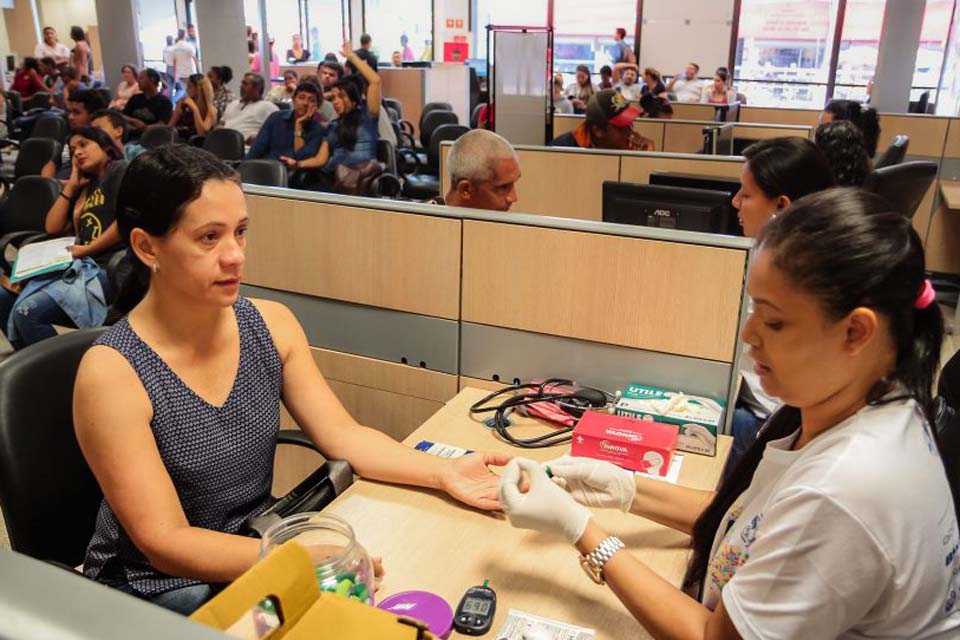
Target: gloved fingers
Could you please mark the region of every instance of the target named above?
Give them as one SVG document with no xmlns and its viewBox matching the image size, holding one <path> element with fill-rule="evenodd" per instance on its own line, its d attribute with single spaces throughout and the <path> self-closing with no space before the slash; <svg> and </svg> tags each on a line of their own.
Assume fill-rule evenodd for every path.
<svg viewBox="0 0 960 640">
<path fill-rule="evenodd" d="M 520 459 L 516 458 L 507 464 L 501 477 L 498 489 L 499 501 L 506 512 L 512 507 L 522 501 L 523 497 L 520 491 L 521 471 L 519 464 Z"/>
</svg>

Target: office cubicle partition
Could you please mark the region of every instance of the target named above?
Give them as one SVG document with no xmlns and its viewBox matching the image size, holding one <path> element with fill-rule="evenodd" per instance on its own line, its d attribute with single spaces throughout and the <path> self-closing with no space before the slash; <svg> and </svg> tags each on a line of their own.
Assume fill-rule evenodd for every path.
<svg viewBox="0 0 960 640">
<path fill-rule="evenodd" d="M 751 243 L 747 239 L 516 213 L 506 214 L 244 185 L 251 217 L 243 294 L 276 300 L 289 306 L 302 323 L 315 358 L 341 400 L 360 421 L 402 439 L 473 379 L 489 382 L 560 375 L 612 390 L 637 381 L 733 401 L 744 301 L 744 279 Z M 282 450 L 277 473 L 293 483 L 316 464 Z"/>
<path fill-rule="evenodd" d="M 517 184 L 518 201 L 513 205 L 512 210 L 549 216 L 594 221 L 602 221 L 602 185 L 604 181 L 620 181 L 648 184 L 650 171 L 670 171 L 708 176 L 739 177 L 742 171 L 743 157 L 651 152 L 629 152 L 602 150 L 559 148 L 521 145 L 515 147 L 521 166 L 522 177 Z M 449 190 L 449 177 L 446 170 L 446 158 L 452 143 L 441 143 L 441 184 L 443 194 Z"/>
</svg>

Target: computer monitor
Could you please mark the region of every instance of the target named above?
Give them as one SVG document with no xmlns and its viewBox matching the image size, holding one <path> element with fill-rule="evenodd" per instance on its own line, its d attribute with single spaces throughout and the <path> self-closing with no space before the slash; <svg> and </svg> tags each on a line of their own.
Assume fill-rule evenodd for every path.
<svg viewBox="0 0 960 640">
<path fill-rule="evenodd" d="M 724 233 L 728 225 L 726 218 L 728 209 L 729 194 L 725 192 L 656 185 L 646 185 L 604 181 L 603 187 L 602 221 L 672 229 L 713 233 Z"/>
<path fill-rule="evenodd" d="M 655 172 L 650 173 L 650 184 L 691 189 L 698 189 L 710 191 L 722 191 L 728 195 L 727 206 L 728 210 L 724 217 L 726 221 L 725 235 L 742 236 L 742 228 L 739 223 L 737 210 L 732 203 L 733 198 L 740 189 L 740 181 L 736 178 L 732 178 L 675 172 Z"/>
</svg>

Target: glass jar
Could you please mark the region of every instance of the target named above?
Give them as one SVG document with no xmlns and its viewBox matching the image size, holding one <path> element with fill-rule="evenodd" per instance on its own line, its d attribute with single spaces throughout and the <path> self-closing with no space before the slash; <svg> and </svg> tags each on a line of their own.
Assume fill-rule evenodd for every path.
<svg viewBox="0 0 960 640">
<path fill-rule="evenodd" d="M 267 529 L 261 541 L 261 557 L 265 557 L 275 548 L 290 540 L 294 540 L 306 549 L 314 564 L 316 577 L 321 590 L 374 605 L 374 577 L 372 563 L 366 551 L 356 540 L 353 530 L 345 520 L 335 515 L 316 512 L 304 512 L 283 519 Z"/>
</svg>

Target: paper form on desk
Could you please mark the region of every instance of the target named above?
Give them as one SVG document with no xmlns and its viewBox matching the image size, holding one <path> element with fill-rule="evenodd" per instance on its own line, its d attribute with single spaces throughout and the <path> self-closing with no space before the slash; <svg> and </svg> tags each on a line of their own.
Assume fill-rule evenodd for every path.
<svg viewBox="0 0 960 640">
<path fill-rule="evenodd" d="M 541 617 L 517 610 L 510 609 L 506 620 L 496 636 L 496 640 L 592 640 L 595 636 L 594 630 L 580 627 Z"/>
<path fill-rule="evenodd" d="M 67 249 L 77 243 L 76 238 L 70 237 L 65 237 L 29 244 L 19 248 L 10 281 L 14 283 L 34 276 L 65 269 L 73 262 L 73 256 Z"/>
</svg>

